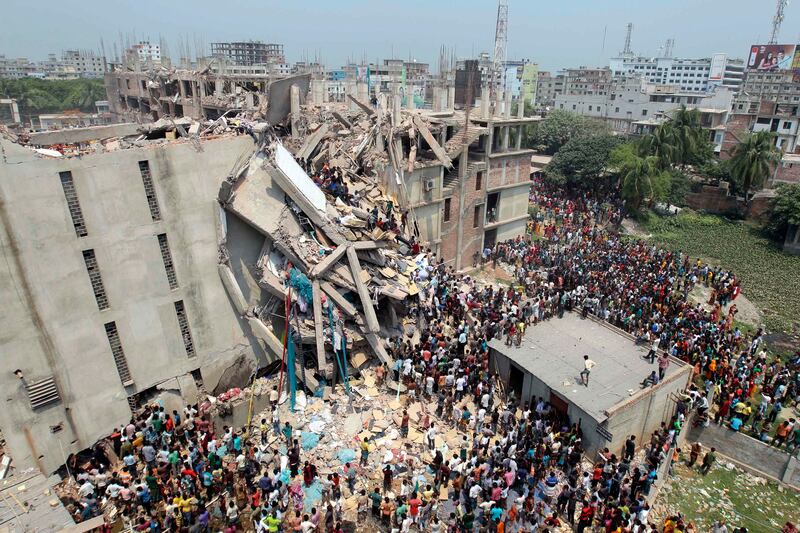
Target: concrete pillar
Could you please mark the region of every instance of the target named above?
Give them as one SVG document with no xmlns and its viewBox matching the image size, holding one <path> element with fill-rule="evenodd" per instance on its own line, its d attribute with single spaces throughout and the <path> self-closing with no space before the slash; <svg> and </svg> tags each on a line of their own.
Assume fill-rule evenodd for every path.
<svg viewBox="0 0 800 533">
<path fill-rule="evenodd" d="M 399 86 L 395 86 L 392 101 L 393 99 L 393 122 L 396 126 L 400 124 L 401 120 L 401 96 Z"/>
<path fill-rule="evenodd" d="M 414 110 L 415 108 L 414 94 L 413 90 L 409 90 L 406 95 L 406 108 L 409 110 Z"/>
<path fill-rule="evenodd" d="M 447 86 L 447 109 L 452 112 L 455 108 L 455 86 Z"/>
<path fill-rule="evenodd" d="M 510 90 L 506 89 L 504 92 L 505 99 L 504 106 L 504 117 L 508 119 L 511 118 L 511 111 L 512 95 Z"/>
<path fill-rule="evenodd" d="M 510 126 L 503 126 L 502 129 L 503 133 L 501 134 L 503 135 L 502 142 L 503 151 L 508 151 L 509 149 L 510 133 Z"/>
<path fill-rule="evenodd" d="M 368 85 L 365 83 L 357 83 L 357 96 L 359 100 L 368 105 L 370 104 L 370 100 L 369 89 Z"/>
<path fill-rule="evenodd" d="M 224 81 L 221 79 L 217 78 L 216 80 L 215 78 L 215 85 L 214 96 L 221 96 L 223 93 L 224 85 Z"/>
<path fill-rule="evenodd" d="M 357 82 L 348 80 L 345 85 L 346 99 L 349 103 L 349 110 L 354 111 L 359 109 L 357 105 L 346 96 L 351 96 L 358 99 Z"/>
<path fill-rule="evenodd" d="M 520 118 L 524 118 L 525 102 L 524 98 L 521 96 L 518 101 L 517 117 Z"/>
<path fill-rule="evenodd" d="M 466 145 L 462 150 L 459 161 L 459 182 L 458 209 L 457 214 L 458 218 L 457 225 L 457 245 L 455 261 L 455 269 L 460 271 L 462 264 L 463 230 L 466 216 L 470 216 L 466 211 L 466 200 L 464 192 L 464 183 L 467 177 L 468 157 L 468 148 Z"/>
<path fill-rule="evenodd" d="M 328 84 L 328 80 L 321 80 L 321 84 L 322 102 L 324 104 L 329 102 Z"/>
<path fill-rule="evenodd" d="M 515 146 L 516 151 L 521 149 L 521 145 L 524 129 L 524 125 L 519 125 L 518 128 Z"/>
<path fill-rule="evenodd" d="M 299 135 L 300 103 L 299 87 L 297 85 L 293 84 L 290 89 L 291 122 L 292 137 L 296 139 Z"/>
<path fill-rule="evenodd" d="M 489 90 L 487 85 L 483 85 L 481 89 L 481 117 L 485 119 L 490 118 L 490 113 Z"/>
<path fill-rule="evenodd" d="M 310 82 L 311 103 L 314 105 L 322 105 L 323 101 L 322 95 L 323 89 L 322 85 L 325 80 L 313 79 Z"/>
<path fill-rule="evenodd" d="M 433 95 L 432 108 L 434 112 L 440 111 L 440 101 L 441 103 L 440 94 L 440 87 L 434 85 L 433 90 Z"/>
</svg>

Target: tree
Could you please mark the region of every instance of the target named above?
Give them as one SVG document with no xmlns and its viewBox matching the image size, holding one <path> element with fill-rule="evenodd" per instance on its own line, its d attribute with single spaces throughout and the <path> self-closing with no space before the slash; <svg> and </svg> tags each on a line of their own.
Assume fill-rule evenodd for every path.
<svg viewBox="0 0 800 533">
<path fill-rule="evenodd" d="M 561 110 L 555 110 L 547 115 L 538 125 L 533 135 L 533 147 L 550 155 L 554 154 L 571 139 L 590 137 L 608 131 L 607 127 L 601 122 L 572 112 Z"/>
<path fill-rule="evenodd" d="M 778 186 L 776 195 L 772 202 L 772 212 L 765 228 L 772 237 L 778 240 L 783 240 L 790 225 L 800 226 L 800 184 L 795 183 L 793 184 L 782 184 Z"/>
<path fill-rule="evenodd" d="M 677 154 L 675 132 L 670 122 L 666 122 L 658 126 L 653 133 L 644 137 L 641 142 L 641 153 L 648 154 L 657 157 L 661 168 L 668 168 L 675 162 Z"/>
<path fill-rule="evenodd" d="M 745 204 L 749 207 L 751 190 L 761 188 L 771 172 L 771 167 L 780 161 L 780 152 L 776 147 L 776 134 L 768 131 L 761 131 L 747 136 L 741 143 L 735 146 L 731 160 L 731 175 L 745 196 Z"/>
<path fill-rule="evenodd" d="M 95 110 L 94 101 L 105 99 L 106 95 L 102 80 L 75 79 L 71 80 L 44 80 L 36 78 L 23 78 L 21 79 L 6 79 L 0 80 L 0 95 L 4 98 L 15 98 L 18 103 L 23 122 L 28 122 L 33 118 L 44 113 L 56 113 L 75 108 L 85 112 L 91 112 Z"/>
<path fill-rule="evenodd" d="M 579 187 L 597 189 L 601 178 L 609 175 L 606 171 L 612 150 L 623 142 L 622 138 L 609 134 L 601 134 L 586 138 L 580 137 L 571 139 L 558 150 L 550 163 L 546 168 L 545 177 L 557 183 L 567 183 Z"/>
<path fill-rule="evenodd" d="M 644 200 L 655 201 L 664 199 L 669 192 L 671 179 L 669 173 L 659 169 L 659 161 L 657 157 L 651 155 L 643 156 L 639 154 L 638 147 L 631 143 L 625 143 L 614 149 L 611 154 L 609 164 L 622 178 L 621 195 L 626 203 L 626 208 L 629 212 L 634 214 L 638 213 Z"/>
<path fill-rule="evenodd" d="M 696 109 L 688 109 L 682 105 L 679 109 L 675 111 L 669 124 L 672 130 L 672 136 L 674 143 L 674 149 L 675 153 L 674 162 L 682 167 L 693 162 L 704 147 L 700 112 Z"/>
</svg>

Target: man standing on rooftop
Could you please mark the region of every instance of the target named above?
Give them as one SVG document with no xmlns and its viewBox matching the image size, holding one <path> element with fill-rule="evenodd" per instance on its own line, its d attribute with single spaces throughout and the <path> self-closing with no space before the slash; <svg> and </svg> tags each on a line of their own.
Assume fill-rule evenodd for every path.
<svg viewBox="0 0 800 533">
<path fill-rule="evenodd" d="M 584 363 L 584 369 L 581 371 L 580 376 L 583 384 L 588 388 L 589 376 L 591 369 L 597 364 L 592 360 L 590 359 L 588 355 L 583 355 Z"/>
</svg>

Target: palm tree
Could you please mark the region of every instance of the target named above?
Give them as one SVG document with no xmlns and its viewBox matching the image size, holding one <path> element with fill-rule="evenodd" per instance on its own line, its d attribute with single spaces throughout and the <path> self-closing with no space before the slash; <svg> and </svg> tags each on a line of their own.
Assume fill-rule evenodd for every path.
<svg viewBox="0 0 800 533">
<path fill-rule="evenodd" d="M 620 169 L 622 177 L 622 187 L 621 192 L 628 205 L 631 212 L 638 212 L 641 207 L 642 201 L 646 198 L 654 199 L 663 192 L 661 180 L 662 174 L 659 168 L 660 162 L 656 156 L 645 156 L 633 155 L 627 159 Z"/>
<path fill-rule="evenodd" d="M 741 187 L 745 198 L 745 205 L 749 210 L 750 194 L 751 189 L 760 188 L 769 176 L 772 170 L 772 166 L 778 164 L 780 160 L 781 152 L 776 146 L 776 133 L 767 131 L 761 131 L 747 136 L 743 141 L 734 148 L 731 160 L 731 175 Z"/>
<path fill-rule="evenodd" d="M 701 117 L 700 112 L 696 109 L 687 109 L 683 104 L 674 114 L 671 121 L 675 151 L 675 155 L 674 162 L 683 166 L 690 162 L 694 155 L 699 149 L 703 141 L 703 132 L 701 124 Z"/>
<path fill-rule="evenodd" d="M 676 147 L 675 130 L 670 122 L 665 122 L 657 127 L 652 134 L 648 135 L 642 139 L 641 150 L 641 156 L 650 155 L 654 156 L 658 159 L 659 165 L 663 170 L 675 162 L 676 154 Z"/>
</svg>

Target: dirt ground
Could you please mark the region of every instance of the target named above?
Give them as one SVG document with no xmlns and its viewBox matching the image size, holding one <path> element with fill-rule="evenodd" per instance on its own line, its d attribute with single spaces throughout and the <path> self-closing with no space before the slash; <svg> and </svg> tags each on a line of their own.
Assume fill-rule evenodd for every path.
<svg viewBox="0 0 800 533">
<path fill-rule="evenodd" d="M 734 302 L 737 307 L 738 311 L 735 317 L 736 321 L 744 323 L 755 328 L 763 326 L 764 318 L 760 310 L 749 300 L 742 293 L 734 301 L 723 308 L 726 312 Z M 697 285 L 691 292 L 689 296 L 692 301 L 701 303 L 705 309 L 709 310 L 713 307 L 707 304 L 712 289 L 703 285 Z"/>
</svg>

